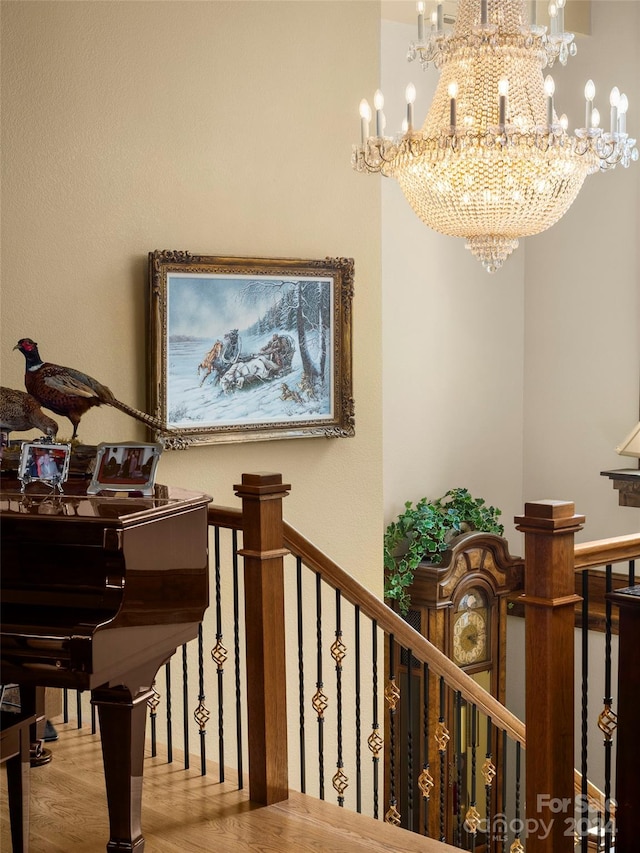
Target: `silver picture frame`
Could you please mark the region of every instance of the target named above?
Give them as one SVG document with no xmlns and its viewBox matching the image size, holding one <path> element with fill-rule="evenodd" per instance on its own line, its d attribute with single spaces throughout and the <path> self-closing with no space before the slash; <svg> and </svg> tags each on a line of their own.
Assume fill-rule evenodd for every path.
<svg viewBox="0 0 640 853">
<path fill-rule="evenodd" d="M 120 443 L 105 442 L 98 445 L 93 475 L 86 493 L 92 495 L 103 493 L 134 493 L 138 495 L 153 495 L 154 491 L 157 466 L 163 449 L 161 443 L 124 442 Z"/>
<path fill-rule="evenodd" d="M 18 470 L 18 479 L 21 484 L 21 491 L 25 491 L 26 486 L 32 483 L 42 483 L 55 490 L 62 492 L 62 484 L 66 482 L 68 477 L 71 454 L 71 445 L 67 443 L 60 443 L 48 441 L 22 442 L 20 460 Z"/>
</svg>

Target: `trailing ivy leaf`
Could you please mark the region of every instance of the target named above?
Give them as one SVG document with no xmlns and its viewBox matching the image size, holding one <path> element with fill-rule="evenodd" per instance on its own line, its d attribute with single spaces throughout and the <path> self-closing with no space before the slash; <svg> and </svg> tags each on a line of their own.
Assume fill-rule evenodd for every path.
<svg viewBox="0 0 640 853">
<path fill-rule="evenodd" d="M 441 498 L 430 501 L 424 496 L 415 505 L 410 501 L 405 502 L 405 510 L 385 529 L 384 540 L 385 598 L 397 600 L 401 613 L 406 613 L 411 600 L 406 590 L 412 584 L 416 567 L 423 561 L 429 561 L 436 564 L 442 562 L 442 554 L 448 549 L 451 536 L 467 529 L 487 532 L 502 535 L 505 527 L 498 521 L 502 511 L 486 504 L 484 498 L 474 498 L 465 487 L 448 490 Z"/>
</svg>

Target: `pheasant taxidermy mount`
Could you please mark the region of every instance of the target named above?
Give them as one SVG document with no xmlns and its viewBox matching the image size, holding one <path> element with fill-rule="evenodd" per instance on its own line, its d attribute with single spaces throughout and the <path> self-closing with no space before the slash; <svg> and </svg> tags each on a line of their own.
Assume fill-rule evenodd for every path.
<svg viewBox="0 0 640 853">
<path fill-rule="evenodd" d="M 15 431 L 21 432 L 37 429 L 50 438 L 55 438 L 58 431 L 58 425 L 56 421 L 46 415 L 42 410 L 39 403 L 32 395 L 20 390 L 11 389 L 7 387 L 0 387 L 0 431 L 8 434 Z"/>
<path fill-rule="evenodd" d="M 141 422 L 161 432 L 168 432 L 159 420 L 118 400 L 109 388 L 87 374 L 75 369 L 43 361 L 40 356 L 37 343 L 29 338 L 21 338 L 14 348 L 22 351 L 26 361 L 25 384 L 27 390 L 41 405 L 57 414 L 67 417 L 73 425 L 72 442 L 77 436 L 78 426 L 83 415 L 94 406 L 109 405 L 127 414 Z"/>
</svg>

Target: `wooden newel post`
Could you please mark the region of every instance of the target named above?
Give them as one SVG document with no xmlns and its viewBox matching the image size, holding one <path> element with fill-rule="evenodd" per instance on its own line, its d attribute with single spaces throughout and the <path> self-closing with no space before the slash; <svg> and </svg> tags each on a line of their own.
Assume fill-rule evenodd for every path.
<svg viewBox="0 0 640 853">
<path fill-rule="evenodd" d="M 521 599 L 525 605 L 526 721 L 526 810 L 527 834 L 525 846 L 527 853 L 573 853 L 574 785 L 574 647 L 575 603 L 581 600 L 575 593 L 574 566 L 574 534 L 581 529 L 585 516 L 574 515 L 575 505 L 569 502 L 542 501 L 525 504 L 525 515 L 515 519 L 517 529 L 525 533 L 525 592 Z"/>
<path fill-rule="evenodd" d="M 244 558 L 249 779 L 249 793 L 252 801 L 267 805 L 288 799 L 288 772 L 283 557 L 289 553 L 283 546 L 282 500 L 291 486 L 283 485 L 281 474 L 257 473 L 242 475 L 242 484 L 235 486 L 236 495 L 243 500 L 243 548 L 239 552 Z"/>
</svg>

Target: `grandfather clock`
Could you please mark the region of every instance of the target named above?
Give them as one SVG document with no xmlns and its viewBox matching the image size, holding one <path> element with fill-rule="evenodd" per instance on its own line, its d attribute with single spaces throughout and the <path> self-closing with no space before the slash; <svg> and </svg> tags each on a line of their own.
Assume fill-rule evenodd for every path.
<svg viewBox="0 0 640 853">
<path fill-rule="evenodd" d="M 498 774 L 491 787 L 492 811 L 494 815 L 501 789 L 500 773 L 502 750 L 501 740 L 492 733 L 488 740 L 488 728 L 463 700 L 457 702 L 451 691 L 441 689 L 440 679 L 430 672 L 426 685 L 422 665 L 405 650 L 395 649 L 392 661 L 400 694 L 412 697 L 412 709 L 401 703 L 398 744 L 392 767 L 390 756 L 387 761 L 387 796 L 389 792 L 389 778 L 408 780 L 411 765 L 417 769 L 413 791 L 405 784 L 397 800 L 402 825 L 422 833 L 426 825 L 430 836 L 465 846 L 465 833 L 460 831 L 459 815 L 465 816 L 471 803 L 471 790 L 475 789 L 477 808 L 482 818 L 486 815 L 485 784 L 479 772 L 486 754 L 490 753 Z M 411 606 L 405 618 L 411 625 L 503 704 L 505 696 L 507 596 L 523 586 L 523 559 L 509 555 L 507 540 L 493 534 L 474 532 L 457 537 L 439 565 L 423 563 L 418 567 L 410 590 Z M 441 767 L 445 768 L 447 780 L 443 790 L 436 783 L 426 800 L 418 784 L 420 769 L 427 758 L 434 778 L 439 778 Z M 444 749 L 439 749 L 435 736 L 442 720 L 452 737 Z M 477 762 L 475 782 L 471 777 L 471 755 L 472 729 L 475 736 Z M 482 836 L 479 832 L 474 843 L 477 850 L 482 848 Z M 428 702 L 428 720 L 423 719 L 424 696 Z M 414 755 L 406 757 L 408 742 Z"/>
</svg>

